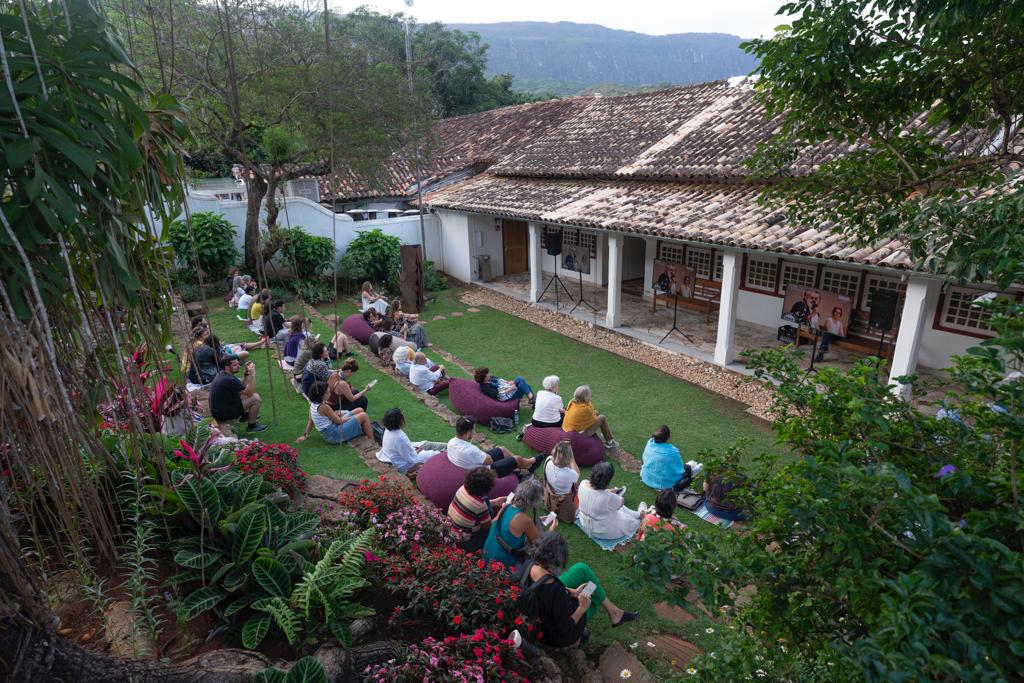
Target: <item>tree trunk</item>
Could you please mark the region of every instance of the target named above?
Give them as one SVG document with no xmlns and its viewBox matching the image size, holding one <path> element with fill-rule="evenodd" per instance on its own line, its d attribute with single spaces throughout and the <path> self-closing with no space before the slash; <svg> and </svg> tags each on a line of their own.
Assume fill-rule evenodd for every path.
<svg viewBox="0 0 1024 683">
<path fill-rule="evenodd" d="M 266 183 L 260 176 L 252 176 L 247 179 L 247 206 L 244 245 L 245 266 L 254 270 L 257 279 L 263 286 L 266 282 L 263 259 L 260 258 L 260 225 L 259 216 L 261 207 L 266 191 Z"/>
<path fill-rule="evenodd" d="M 268 228 L 268 232 L 272 232 L 277 226 L 277 221 L 280 207 L 277 202 L 277 192 L 279 183 L 277 169 L 272 169 L 270 178 L 267 183 L 266 202 L 266 223 Z"/>
</svg>

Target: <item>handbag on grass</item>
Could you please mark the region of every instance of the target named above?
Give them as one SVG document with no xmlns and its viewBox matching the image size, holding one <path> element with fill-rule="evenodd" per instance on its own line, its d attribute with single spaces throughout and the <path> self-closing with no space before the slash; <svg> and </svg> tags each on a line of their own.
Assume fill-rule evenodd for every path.
<svg viewBox="0 0 1024 683">
<path fill-rule="evenodd" d="M 515 428 L 514 419 L 503 417 L 492 417 L 489 424 L 489 427 L 492 432 L 499 434 L 512 432 Z"/>
<path fill-rule="evenodd" d="M 373 437 L 375 441 L 378 445 L 382 446 L 383 438 L 385 430 L 381 424 L 377 421 L 373 421 L 371 424 L 372 429 Z"/>
<path fill-rule="evenodd" d="M 688 510 L 694 510 L 698 508 L 704 500 L 704 496 L 691 489 L 685 489 L 677 494 L 677 504 L 682 507 Z"/>
</svg>

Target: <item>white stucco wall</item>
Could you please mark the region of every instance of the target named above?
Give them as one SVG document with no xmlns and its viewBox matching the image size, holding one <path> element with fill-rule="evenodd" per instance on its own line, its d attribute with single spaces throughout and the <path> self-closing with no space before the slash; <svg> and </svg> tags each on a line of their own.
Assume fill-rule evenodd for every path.
<svg viewBox="0 0 1024 683">
<path fill-rule="evenodd" d="M 476 257 L 480 255 L 489 255 L 491 266 L 491 278 L 501 277 L 504 273 L 502 231 L 496 230 L 494 217 L 473 214 L 468 216 L 468 223 L 470 247 L 470 256 L 475 270 Z"/>
<path fill-rule="evenodd" d="M 470 248 L 469 215 L 446 211 L 438 210 L 436 214 L 438 221 L 438 230 L 441 248 L 443 252 L 443 269 L 448 275 L 466 282 L 472 281 L 472 275 L 474 268 L 474 255 Z"/>
</svg>

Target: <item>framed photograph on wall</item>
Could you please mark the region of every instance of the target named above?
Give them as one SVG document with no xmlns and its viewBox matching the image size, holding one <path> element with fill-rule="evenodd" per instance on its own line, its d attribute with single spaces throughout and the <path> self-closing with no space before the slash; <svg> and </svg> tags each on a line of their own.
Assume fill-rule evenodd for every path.
<svg viewBox="0 0 1024 683">
<path fill-rule="evenodd" d="M 653 287 L 656 294 L 670 296 L 677 295 L 682 299 L 693 299 L 694 287 L 696 279 L 696 272 L 694 268 L 682 264 L 658 260 L 654 260 Z"/>
<path fill-rule="evenodd" d="M 846 337 L 853 307 L 850 297 L 837 294 L 817 288 L 811 288 L 788 284 L 783 302 L 782 321 L 804 326 L 813 331 L 827 332 L 836 337 Z"/>
<path fill-rule="evenodd" d="M 562 266 L 564 270 L 586 274 L 590 274 L 591 270 L 590 248 L 577 245 L 563 245 L 562 260 Z"/>
</svg>

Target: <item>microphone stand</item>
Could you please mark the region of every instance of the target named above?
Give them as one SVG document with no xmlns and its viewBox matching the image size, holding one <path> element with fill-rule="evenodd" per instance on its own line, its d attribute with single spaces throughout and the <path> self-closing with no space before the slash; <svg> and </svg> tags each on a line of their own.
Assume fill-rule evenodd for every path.
<svg viewBox="0 0 1024 683">
<path fill-rule="evenodd" d="M 686 339 L 691 343 L 695 343 L 694 338 L 680 329 L 677 325 L 678 303 L 678 292 L 672 296 L 674 302 L 673 311 L 673 323 L 671 328 L 661 340 L 659 344 L 663 343 L 673 332 L 676 332 Z"/>
</svg>

